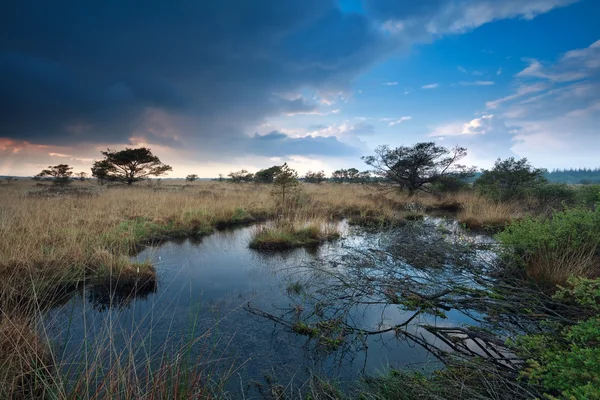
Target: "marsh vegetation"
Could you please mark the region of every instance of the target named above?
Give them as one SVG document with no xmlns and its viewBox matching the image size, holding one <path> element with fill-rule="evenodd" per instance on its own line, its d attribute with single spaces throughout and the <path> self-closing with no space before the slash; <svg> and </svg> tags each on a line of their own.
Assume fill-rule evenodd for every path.
<svg viewBox="0 0 600 400">
<path fill-rule="evenodd" d="M 440 180 L 434 194 L 432 184 L 404 193 L 365 176 L 352 183 L 323 182 L 321 175 L 313 183 L 303 182 L 285 166 L 260 176 L 267 183 L 256 183 L 244 173 L 238 181 L 145 181 L 132 186 L 112 184 L 105 175 L 102 186 L 83 179 L 62 184 L 16 180 L 0 187 L 0 397 L 5 398 L 249 398 L 428 398 L 597 398 L 600 355 L 595 345 L 598 341 L 600 219 L 597 204 L 600 192 L 595 185 L 575 187 L 549 184 L 528 164 L 507 160 L 473 186 L 454 186 Z"/>
</svg>

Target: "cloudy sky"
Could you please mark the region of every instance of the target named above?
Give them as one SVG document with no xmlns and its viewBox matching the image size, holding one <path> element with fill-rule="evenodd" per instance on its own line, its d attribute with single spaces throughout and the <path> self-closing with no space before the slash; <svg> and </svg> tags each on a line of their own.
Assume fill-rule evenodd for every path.
<svg viewBox="0 0 600 400">
<path fill-rule="evenodd" d="M 446 146 L 462 145 L 469 149 L 468 164 L 488 168 L 497 157 L 526 157 L 538 167 L 600 167 L 600 4 L 599 0 L 235 0 L 203 1 L 110 0 L 91 2 L 76 0 L 22 0 L 2 3 L 0 14 L 0 175 L 33 175 L 49 165 L 68 163 L 78 171 L 87 171 L 102 149 L 146 146 L 174 168 L 173 177 L 194 173 L 208 178 L 242 168 L 252 170 L 286 162 L 301 171 L 353 167 L 366 169 L 359 156 L 370 154 L 378 144 L 408 145 L 423 141 L 436 141 Z"/>
</svg>

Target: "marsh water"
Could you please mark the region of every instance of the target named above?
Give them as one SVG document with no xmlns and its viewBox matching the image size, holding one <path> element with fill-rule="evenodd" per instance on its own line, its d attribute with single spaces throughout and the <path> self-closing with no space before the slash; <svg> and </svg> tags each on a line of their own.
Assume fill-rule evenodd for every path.
<svg viewBox="0 0 600 400">
<path fill-rule="evenodd" d="M 113 296 L 100 293 L 92 287 L 85 288 L 66 303 L 51 311 L 45 321 L 46 331 L 58 350 L 63 365 L 68 366 L 81 362 L 90 350 L 106 358 L 126 356 L 144 360 L 153 355 L 176 349 L 186 343 L 195 342 L 190 351 L 194 358 L 213 365 L 214 375 L 229 373 L 231 377 L 227 388 L 232 392 L 244 390 L 246 398 L 251 395 L 254 382 L 264 382 L 266 375 L 285 385 L 289 382 L 302 382 L 312 373 L 350 383 L 363 374 L 378 374 L 391 367 L 427 370 L 439 367 L 435 355 L 410 338 L 417 337 L 428 343 L 444 345 L 420 326 L 452 326 L 479 325 L 481 315 L 451 308 L 443 314 L 421 312 L 404 328 L 413 335 L 409 337 L 389 328 L 413 316 L 415 311 L 378 301 L 361 301 L 348 305 L 347 296 L 334 296 L 342 276 L 352 277 L 344 271 L 344 263 L 356 262 L 355 254 L 376 254 L 392 240 L 398 252 L 415 256 L 430 255 L 429 245 L 440 249 L 440 241 L 445 241 L 449 250 L 461 243 L 488 243 L 490 238 L 465 233 L 455 222 L 439 219 L 426 219 L 394 231 L 392 238 L 381 233 L 371 233 L 341 224 L 342 238 L 315 248 L 268 253 L 251 250 L 248 246 L 255 226 L 217 232 L 197 240 L 170 241 L 148 247 L 134 258 L 138 260 L 150 260 L 156 268 L 159 283 L 155 289 L 133 296 Z M 314 337 L 294 328 L 294 322 L 311 309 L 325 303 L 324 298 L 328 298 L 329 311 L 310 314 L 309 318 L 326 315 L 338 318 L 343 308 L 344 327 L 333 345 L 318 346 Z M 433 273 L 445 284 L 450 280 L 464 279 L 466 270 L 449 264 L 449 259 L 443 257 Z M 431 266 L 411 266 L 412 257 L 405 257 L 401 263 L 394 263 L 393 269 L 421 271 Z M 494 258 L 490 250 L 477 250 L 477 258 Z M 440 258 L 435 255 L 425 259 L 426 264 Z M 427 288 L 427 278 L 423 277 L 420 282 Z M 337 308 L 336 299 L 346 303 Z M 359 330 L 350 332 L 350 324 Z"/>
</svg>

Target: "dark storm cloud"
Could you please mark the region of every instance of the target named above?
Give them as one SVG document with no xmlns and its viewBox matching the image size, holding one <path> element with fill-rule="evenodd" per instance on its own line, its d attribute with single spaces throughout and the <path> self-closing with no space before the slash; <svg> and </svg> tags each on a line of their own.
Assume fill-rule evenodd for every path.
<svg viewBox="0 0 600 400">
<path fill-rule="evenodd" d="M 273 0 L 171 1 L 112 0 L 99 2 L 72 0 L 24 0 L 3 5 L 0 19 L 0 136 L 44 143 L 101 142 L 126 142 L 134 131 L 165 144 L 174 140 L 167 135 L 157 135 L 147 118 L 149 109 L 160 110 L 165 118 L 177 117 L 170 123 L 186 143 L 202 145 L 205 150 L 225 148 L 242 148 L 238 142 L 247 140 L 243 129 L 271 115 L 315 111 L 316 107 L 301 98 L 291 100 L 280 93 L 289 93 L 304 87 L 343 89 L 354 76 L 392 47 L 365 16 L 341 13 L 334 0 Z M 280 151 L 305 150 L 304 144 L 288 138 Z M 342 145 L 319 138 L 300 142 L 323 146 L 335 152 L 332 146 Z M 261 146 L 248 146 L 248 151 L 266 152 Z"/>
</svg>

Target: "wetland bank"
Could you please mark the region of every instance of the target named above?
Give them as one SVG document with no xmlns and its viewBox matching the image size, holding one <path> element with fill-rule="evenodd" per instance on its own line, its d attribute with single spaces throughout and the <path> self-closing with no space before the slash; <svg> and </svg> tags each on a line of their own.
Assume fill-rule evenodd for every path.
<svg viewBox="0 0 600 400">
<path fill-rule="evenodd" d="M 555 354 L 541 352 L 539 343 L 549 343 L 546 334 L 568 333 L 594 321 L 597 282 L 583 278 L 589 271 L 579 269 L 581 278 L 562 283 L 557 296 L 539 276 L 536 248 L 543 248 L 546 259 L 555 252 L 572 261 L 596 258 L 595 228 L 597 212 L 583 207 L 532 220 L 522 217 L 533 212 L 516 203 L 493 201 L 470 190 L 441 196 L 419 195 L 410 197 L 357 184 L 304 184 L 285 213 L 286 223 L 277 222 L 281 217 L 268 185 L 208 182 L 106 187 L 81 182 L 59 191 L 20 182 L 3 188 L 2 195 L 2 367 L 2 391 L 7 397 L 70 398 L 358 398 L 454 398 L 530 398 L 564 389 L 546 387 L 543 370 L 527 360 L 536 356 L 550 367 L 556 354 L 567 359 L 574 351 L 557 347 Z M 261 232 L 283 226 L 287 233 L 309 229 L 318 243 L 277 251 L 251 250 L 250 243 Z M 527 237 L 527 229 L 567 232 L 573 224 L 590 227 L 579 232 L 581 247 L 562 250 Z M 582 381 L 583 390 L 595 391 L 593 367 L 585 366 L 570 383 Z M 499 224 L 518 220 L 495 240 Z"/>
</svg>

